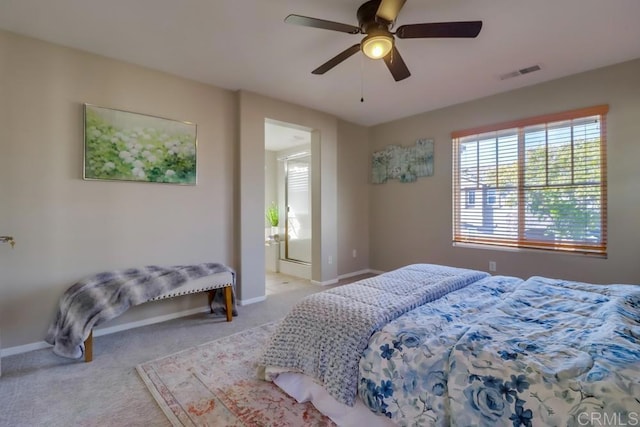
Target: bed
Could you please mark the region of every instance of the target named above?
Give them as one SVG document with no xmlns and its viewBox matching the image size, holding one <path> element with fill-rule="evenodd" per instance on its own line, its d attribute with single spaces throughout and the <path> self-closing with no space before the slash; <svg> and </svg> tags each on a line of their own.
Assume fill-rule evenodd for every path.
<svg viewBox="0 0 640 427">
<path fill-rule="evenodd" d="M 309 296 L 299 302 L 283 320 L 267 345 L 259 362 L 259 376 L 272 381 L 299 401 L 309 400 L 339 425 L 401 426 L 489 425 L 493 426 L 570 425 L 640 425 L 640 285 L 598 285 L 538 277 L 523 280 L 515 277 L 493 276 L 477 271 L 427 264 L 414 264 L 391 272 Z"/>
</svg>

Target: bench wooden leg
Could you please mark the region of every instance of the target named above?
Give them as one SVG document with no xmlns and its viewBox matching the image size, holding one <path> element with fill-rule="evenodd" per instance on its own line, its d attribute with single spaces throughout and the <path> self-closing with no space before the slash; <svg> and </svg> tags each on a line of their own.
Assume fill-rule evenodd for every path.
<svg viewBox="0 0 640 427">
<path fill-rule="evenodd" d="M 85 356 L 85 362 L 91 362 L 93 358 L 93 331 L 91 330 L 89 335 L 85 341 L 84 342 L 85 350 L 84 354 Z"/>
<path fill-rule="evenodd" d="M 224 288 L 225 305 L 227 322 L 231 322 L 232 320 L 233 313 L 232 312 L 233 308 L 232 301 L 232 286 L 228 286 Z"/>
</svg>

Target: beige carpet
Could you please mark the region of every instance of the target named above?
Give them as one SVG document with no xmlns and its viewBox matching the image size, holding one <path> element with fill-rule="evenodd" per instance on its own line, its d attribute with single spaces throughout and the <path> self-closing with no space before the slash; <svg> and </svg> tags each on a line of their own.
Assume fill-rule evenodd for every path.
<svg viewBox="0 0 640 427">
<path fill-rule="evenodd" d="M 255 362 L 263 346 L 277 324 L 270 323 L 250 329 L 158 359 L 138 365 L 137 371 L 169 420 L 175 426 L 335 426 L 333 422 L 321 414 L 309 403 L 299 404 L 272 383 L 257 379 Z"/>
</svg>

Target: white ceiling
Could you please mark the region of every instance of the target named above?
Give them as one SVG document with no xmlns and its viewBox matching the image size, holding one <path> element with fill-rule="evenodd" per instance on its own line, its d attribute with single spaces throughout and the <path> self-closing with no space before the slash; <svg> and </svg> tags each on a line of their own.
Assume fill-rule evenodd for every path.
<svg viewBox="0 0 640 427">
<path fill-rule="evenodd" d="M 474 20 L 483 20 L 484 26 L 477 39 L 397 39 L 397 45 L 412 74 L 408 79 L 395 83 L 383 62 L 368 60 L 358 53 L 322 76 L 312 75 L 311 71 L 346 48 L 360 41 L 362 36 L 285 24 L 283 18 L 292 13 L 357 25 L 356 11 L 363 0 L 0 0 L 0 28 L 167 72 L 232 90 L 243 89 L 324 111 L 346 120 L 365 125 L 372 125 L 481 97 L 640 57 L 640 0 L 408 0 L 397 20 L 397 26 L 411 23 Z M 501 82 L 499 75 L 539 63 L 543 70 Z"/>
<path fill-rule="evenodd" d="M 300 146 L 309 146 L 311 143 L 311 130 L 290 124 L 279 122 L 272 120 L 267 120 L 265 124 L 265 150 L 278 151 Z"/>
</svg>

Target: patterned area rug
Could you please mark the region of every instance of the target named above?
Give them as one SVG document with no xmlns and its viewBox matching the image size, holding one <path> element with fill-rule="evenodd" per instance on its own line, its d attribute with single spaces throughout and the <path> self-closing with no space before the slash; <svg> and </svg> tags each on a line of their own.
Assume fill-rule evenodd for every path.
<svg viewBox="0 0 640 427">
<path fill-rule="evenodd" d="M 139 365 L 137 371 L 170 421 L 175 426 L 335 426 L 333 422 L 319 412 L 309 403 L 299 404 L 272 383 L 257 379 L 255 362 L 266 341 L 275 328 L 276 323 L 270 323 Z"/>
</svg>

